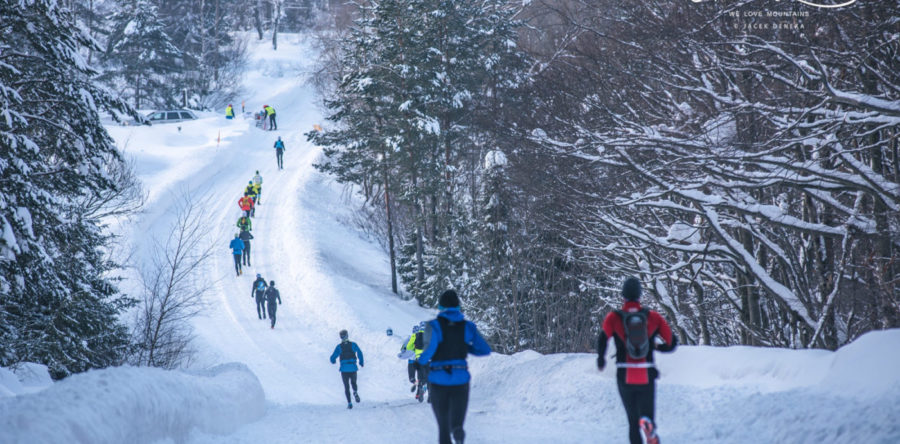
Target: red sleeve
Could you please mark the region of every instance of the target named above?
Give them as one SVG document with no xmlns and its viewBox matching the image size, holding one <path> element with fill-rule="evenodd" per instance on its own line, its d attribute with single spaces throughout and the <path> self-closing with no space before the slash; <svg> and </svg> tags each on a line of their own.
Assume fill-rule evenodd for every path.
<svg viewBox="0 0 900 444">
<path fill-rule="evenodd" d="M 612 338 L 614 334 L 619 333 L 620 338 L 624 338 L 624 329 L 622 325 L 621 317 L 614 311 L 610 311 L 607 315 L 604 320 L 602 328 L 607 338 Z"/>
<path fill-rule="evenodd" d="M 656 331 L 659 335 L 666 343 L 666 344 L 671 346 L 673 342 L 673 336 L 671 328 L 667 322 L 659 313 L 655 311 L 651 311 L 648 319 L 648 323 L 652 325 L 655 324 L 657 328 L 656 327 Z M 651 327 L 651 334 L 653 330 Z"/>
</svg>

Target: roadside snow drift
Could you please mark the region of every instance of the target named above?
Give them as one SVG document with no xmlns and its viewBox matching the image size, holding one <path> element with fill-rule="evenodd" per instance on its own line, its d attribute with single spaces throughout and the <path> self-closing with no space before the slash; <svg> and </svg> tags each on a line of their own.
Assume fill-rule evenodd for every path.
<svg viewBox="0 0 900 444">
<path fill-rule="evenodd" d="M 243 364 L 227 364 L 196 374 L 147 368 L 124 367 L 93 371 L 71 376 L 38 393 L 0 399 L 0 443 L 8 444 L 63 443 L 150 443 L 164 439 L 172 439 L 181 443 L 193 429 L 212 434 L 228 434 L 247 423 L 258 420 L 265 414 L 265 399 L 259 380 Z"/>
</svg>

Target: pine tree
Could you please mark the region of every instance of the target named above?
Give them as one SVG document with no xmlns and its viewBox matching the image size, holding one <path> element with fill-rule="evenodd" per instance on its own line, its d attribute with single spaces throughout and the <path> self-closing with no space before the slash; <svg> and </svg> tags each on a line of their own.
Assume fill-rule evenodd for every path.
<svg viewBox="0 0 900 444">
<path fill-rule="evenodd" d="M 233 32 L 240 8 L 233 7 L 233 3 L 225 0 L 170 0 L 160 4 L 159 17 L 166 26 L 165 30 L 175 45 L 183 52 L 185 66 L 183 72 L 169 77 L 172 95 L 185 94 L 190 106 L 205 107 L 219 106 L 234 96 L 241 86 L 240 75 L 245 64 L 246 49 L 242 42 L 236 39 Z"/>
<path fill-rule="evenodd" d="M 512 19 L 513 10 L 500 1 L 469 1 L 424 0 L 411 3 L 407 11 L 416 30 L 412 43 L 415 57 L 410 57 L 409 70 L 412 74 L 406 81 L 406 88 L 416 97 L 411 106 L 416 134 L 411 136 L 419 162 L 416 167 L 421 185 L 417 188 L 420 201 L 428 196 L 439 204 L 433 204 L 431 254 L 440 266 L 431 269 L 439 275 L 428 281 L 456 288 L 464 295 L 471 286 L 477 264 L 473 217 L 478 211 L 476 202 L 467 195 L 466 182 L 477 183 L 477 173 L 464 167 L 464 163 L 478 165 L 485 145 L 496 145 L 503 134 L 499 129 L 502 114 L 509 108 L 517 109 L 517 95 L 512 92 L 524 82 L 527 59 L 515 46 L 517 22 Z M 430 295 L 424 294 L 417 296 L 426 300 Z M 470 180 L 464 174 L 476 176 Z"/>
<path fill-rule="evenodd" d="M 103 257 L 108 238 L 99 221 L 87 214 L 83 203 L 89 196 L 107 193 L 117 187 L 103 172 L 107 162 L 123 162 L 99 119 L 98 108 L 128 112 L 127 107 L 90 82 L 91 71 L 79 51 L 93 40 L 79 32 L 69 11 L 53 0 L 32 0 L 26 8 L 16 1 L 0 1 L 0 117 L 0 196 L 0 366 L 30 361 L 46 364 L 55 378 L 92 368 L 120 364 L 128 345 L 128 331 L 117 318 L 131 301 L 119 293 L 107 273 L 115 266 Z"/>
<path fill-rule="evenodd" d="M 384 0 L 364 10 L 344 48 L 343 72 L 335 96 L 326 101 L 336 127 L 324 133 L 310 133 L 311 141 L 323 147 L 328 161 L 318 167 L 337 176 L 338 180 L 362 185 L 368 199 L 372 183 L 384 190 L 392 190 L 391 199 L 405 208 L 406 221 L 399 225 L 413 232 L 397 234 L 404 241 L 398 255 L 400 277 L 409 292 L 425 306 L 431 306 L 442 289 L 455 288 L 465 293 L 477 275 L 475 214 L 477 205 L 463 185 L 470 177 L 477 183 L 476 171 L 467 171 L 468 179 L 460 173 L 463 162 L 480 163 L 482 146 L 497 145 L 499 115 L 515 104 L 517 95 L 508 93 L 519 87 L 525 77 L 526 59 L 514 45 L 518 23 L 511 19 L 513 12 L 501 1 Z M 391 159 L 386 167 L 382 159 Z"/>
<path fill-rule="evenodd" d="M 517 226 L 512 214 L 512 196 L 506 171 L 508 159 L 501 150 L 494 150 L 487 153 L 484 164 L 482 186 L 479 196 L 478 208 L 480 212 L 475 236 L 476 250 L 475 256 L 478 260 L 477 275 L 473 292 L 477 297 L 472 300 L 472 311 L 475 316 L 486 321 L 489 326 L 485 333 L 493 339 L 493 343 L 507 347 L 511 351 L 520 341 L 518 326 L 521 308 L 518 303 L 516 271 L 513 261 L 516 256 L 511 237 Z"/>
<path fill-rule="evenodd" d="M 171 74 L 184 71 L 183 53 L 174 46 L 158 16 L 157 8 L 148 0 L 135 0 L 112 17 L 113 31 L 109 38 L 105 59 L 109 65 L 107 73 L 102 78 L 112 84 L 114 88 L 125 91 L 131 91 L 129 95 L 133 100 L 136 109 L 146 105 L 171 106 L 177 103 L 176 97 L 170 95 L 167 84 Z"/>
</svg>

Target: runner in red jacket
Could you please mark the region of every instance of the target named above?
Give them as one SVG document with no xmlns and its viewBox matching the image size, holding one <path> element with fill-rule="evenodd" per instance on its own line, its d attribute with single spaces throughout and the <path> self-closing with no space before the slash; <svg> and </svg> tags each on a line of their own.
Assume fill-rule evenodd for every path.
<svg viewBox="0 0 900 444">
<path fill-rule="evenodd" d="M 244 196 L 239 199 L 238 202 L 239 207 L 244 211 L 244 216 L 249 217 L 253 208 L 254 204 L 253 199 L 245 192 Z"/>
<path fill-rule="evenodd" d="M 659 374 L 653 361 L 653 351 L 672 352 L 677 345 L 677 338 L 666 321 L 658 312 L 645 309 L 640 305 L 641 285 L 637 278 L 631 277 L 624 282 L 622 293 L 625 300 L 622 309 L 613 311 L 606 316 L 597 344 L 598 356 L 597 363 L 600 370 L 604 369 L 606 363 L 604 358 L 609 337 L 614 339 L 616 346 L 616 360 L 618 389 L 629 421 L 629 435 L 631 444 L 641 444 L 641 429 L 643 429 L 649 444 L 655 444 L 659 442 L 653 421 L 655 408 L 655 380 Z M 663 345 L 656 345 L 656 337 L 663 340 Z"/>
</svg>

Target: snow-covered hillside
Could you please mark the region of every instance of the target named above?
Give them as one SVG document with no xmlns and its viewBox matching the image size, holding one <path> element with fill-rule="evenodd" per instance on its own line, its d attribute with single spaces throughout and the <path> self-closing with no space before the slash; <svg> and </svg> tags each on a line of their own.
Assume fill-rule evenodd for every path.
<svg viewBox="0 0 900 444">
<path fill-rule="evenodd" d="M 406 363 L 395 356 L 411 325 L 434 316 L 436 312 L 396 298 L 389 290 L 388 262 L 384 252 L 349 223 L 351 208 L 341 187 L 311 167 L 321 154 L 302 135 L 321 121 L 314 92 L 301 75 L 315 56 L 298 36 L 283 35 L 277 53 L 267 43 L 251 44 L 252 63 L 245 79 L 247 110 L 256 111 L 266 103 L 276 108 L 280 131 L 263 132 L 242 118 L 227 122 L 221 114 L 206 114 L 198 121 L 149 127 L 110 127 L 110 131 L 135 166 L 150 195 L 145 212 L 128 230 L 138 249 L 168 229 L 178 198 L 186 193 L 204 206 L 209 236 L 221 248 L 205 272 L 214 284 L 203 315 L 195 320 L 199 357 L 190 371 L 120 368 L 88 372 L 51 385 L 28 372 L 0 374 L 0 443 L 141 443 L 164 442 L 209 443 L 434 443 L 437 433 L 430 407 L 413 400 L 406 377 Z M 662 376 L 657 387 L 657 420 L 663 441 L 670 443 L 900 443 L 900 330 L 870 333 L 836 352 L 735 347 L 680 347 L 675 354 L 657 356 Z M 613 367 L 598 373 L 593 355 L 521 353 L 469 359 L 474 378 L 466 428 L 470 443 L 627 443 L 625 415 L 618 398 Z M 235 277 L 228 242 L 234 235 L 240 191 L 257 169 L 264 178 L 262 199 L 253 222 L 253 264 L 243 276 Z M 338 330 L 346 328 L 365 354 L 366 365 L 359 374 L 361 405 L 346 411 L 339 372 L 327 359 L 338 342 Z M 249 287 L 257 272 L 276 282 L 283 299 L 275 329 L 257 318 Z M 285 170 L 277 170 L 272 145 L 277 135 L 286 141 Z M 389 326 L 397 335 L 384 334 Z"/>
</svg>

